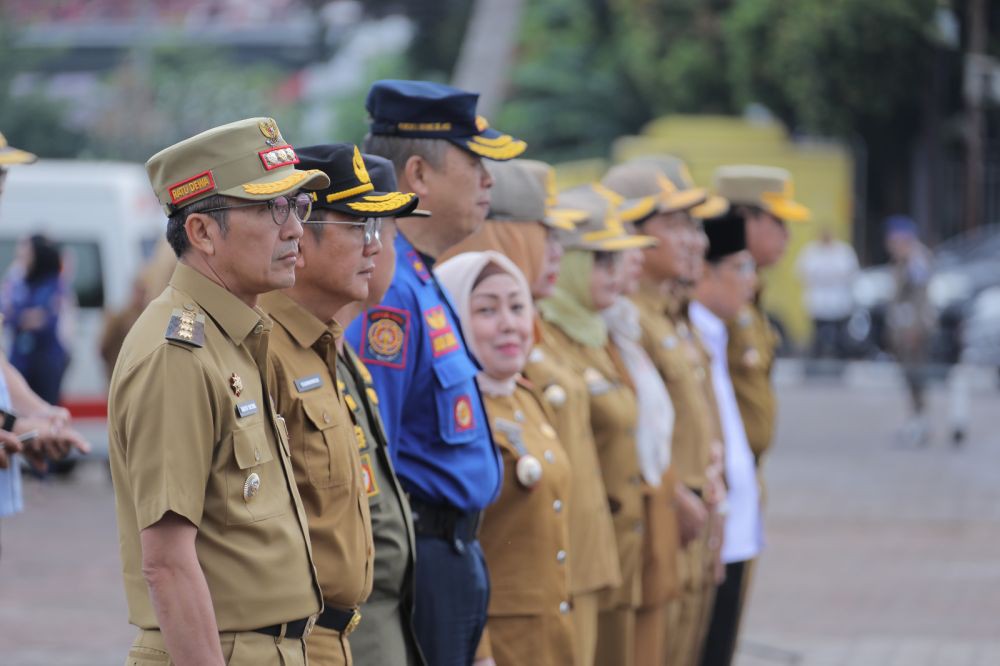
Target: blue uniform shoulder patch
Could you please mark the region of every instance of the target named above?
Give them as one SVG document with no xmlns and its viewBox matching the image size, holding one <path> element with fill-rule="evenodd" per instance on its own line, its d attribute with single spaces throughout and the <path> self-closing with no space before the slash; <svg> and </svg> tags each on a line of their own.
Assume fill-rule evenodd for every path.
<svg viewBox="0 0 1000 666">
<path fill-rule="evenodd" d="M 408 311 L 385 306 L 379 306 L 370 309 L 365 313 L 361 344 L 361 357 L 367 363 L 400 369 L 405 367 L 409 332 L 410 315 Z"/>
</svg>

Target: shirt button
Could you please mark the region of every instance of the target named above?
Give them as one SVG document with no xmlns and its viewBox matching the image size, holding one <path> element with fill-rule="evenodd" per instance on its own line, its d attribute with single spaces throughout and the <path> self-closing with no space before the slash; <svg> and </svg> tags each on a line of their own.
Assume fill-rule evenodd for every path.
<svg viewBox="0 0 1000 666">
<path fill-rule="evenodd" d="M 568 614 L 570 610 L 570 605 L 568 601 L 564 601 L 559 604 L 559 610 L 561 614 Z"/>
<path fill-rule="evenodd" d="M 523 422 L 524 418 L 524 413 L 520 410 L 516 410 L 514 414 L 514 417 L 517 422 Z"/>
<path fill-rule="evenodd" d="M 552 463 L 556 460 L 555 459 L 554 453 L 550 450 L 546 450 L 543 455 L 544 458 L 547 462 Z"/>
<path fill-rule="evenodd" d="M 256 335 L 260 335 L 263 331 L 263 326 L 262 324 L 258 324 L 253 328 L 253 333 Z"/>
<path fill-rule="evenodd" d="M 556 558 L 557 562 L 561 564 L 565 562 L 567 554 L 564 550 L 559 550 L 557 553 Z"/>
<path fill-rule="evenodd" d="M 558 499 L 556 499 L 553 503 L 553 508 L 556 513 L 558 513 L 562 511 L 563 505 L 562 501 Z"/>
<path fill-rule="evenodd" d="M 328 412 L 324 411 L 322 416 L 324 423 L 329 424 L 331 420 L 331 418 Z"/>
</svg>

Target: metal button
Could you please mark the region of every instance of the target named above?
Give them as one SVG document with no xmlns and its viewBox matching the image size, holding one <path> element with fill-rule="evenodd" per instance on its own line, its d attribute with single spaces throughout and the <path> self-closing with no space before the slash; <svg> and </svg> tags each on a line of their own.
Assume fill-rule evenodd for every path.
<svg viewBox="0 0 1000 666">
<path fill-rule="evenodd" d="M 570 610 L 570 605 L 568 601 L 564 601 L 559 604 L 559 610 L 561 614 L 568 614 Z"/>
<path fill-rule="evenodd" d="M 188 302 L 183 304 L 184 311 L 185 310 L 189 311 L 193 311 L 195 310 L 195 306 L 192 302 Z"/>
<path fill-rule="evenodd" d="M 567 554 L 564 550 L 559 550 L 557 553 L 556 558 L 557 562 L 561 564 L 565 562 Z"/>
<path fill-rule="evenodd" d="M 254 451 L 254 455 L 256 463 L 257 462 L 259 462 L 261 457 L 260 454 L 259 449 L 255 448 Z"/>
<path fill-rule="evenodd" d="M 263 331 L 263 325 L 258 323 L 254 328 L 252 332 L 256 335 L 260 335 Z"/>
<path fill-rule="evenodd" d="M 514 419 L 518 422 L 523 422 L 524 418 L 524 413 L 520 410 L 516 410 L 514 414 Z"/>
<path fill-rule="evenodd" d="M 556 499 L 553 503 L 553 508 L 556 513 L 558 513 L 562 511 L 563 505 L 562 501 L 558 499 Z"/>
<path fill-rule="evenodd" d="M 555 461 L 555 457 L 554 453 L 550 450 L 546 450 L 543 454 L 544 459 L 551 464 Z"/>
</svg>

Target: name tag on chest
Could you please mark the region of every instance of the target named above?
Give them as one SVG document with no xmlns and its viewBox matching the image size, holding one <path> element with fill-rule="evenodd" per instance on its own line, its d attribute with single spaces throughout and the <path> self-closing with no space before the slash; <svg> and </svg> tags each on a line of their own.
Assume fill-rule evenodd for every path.
<svg viewBox="0 0 1000 666">
<path fill-rule="evenodd" d="M 258 413 L 259 409 L 256 401 L 252 400 L 247 402 L 236 404 L 236 413 L 239 418 L 244 418 Z"/>
<path fill-rule="evenodd" d="M 323 383 L 321 376 L 319 374 L 315 374 L 294 380 L 294 384 L 297 390 L 301 393 L 306 392 L 320 388 Z"/>
</svg>

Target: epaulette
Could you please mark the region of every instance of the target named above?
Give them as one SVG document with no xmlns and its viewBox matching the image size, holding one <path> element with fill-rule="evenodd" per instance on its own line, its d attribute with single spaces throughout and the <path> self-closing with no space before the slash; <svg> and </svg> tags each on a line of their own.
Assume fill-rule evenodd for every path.
<svg viewBox="0 0 1000 666">
<path fill-rule="evenodd" d="M 409 250 L 407 253 L 407 258 L 411 265 L 415 273 L 422 283 L 426 284 L 431 281 L 431 276 L 426 264 L 418 253 L 414 250 Z"/>
<path fill-rule="evenodd" d="M 204 327 L 205 323 L 205 315 L 186 308 L 182 309 L 174 309 L 165 334 L 166 339 L 197 347 L 203 347 L 205 343 Z"/>
</svg>

